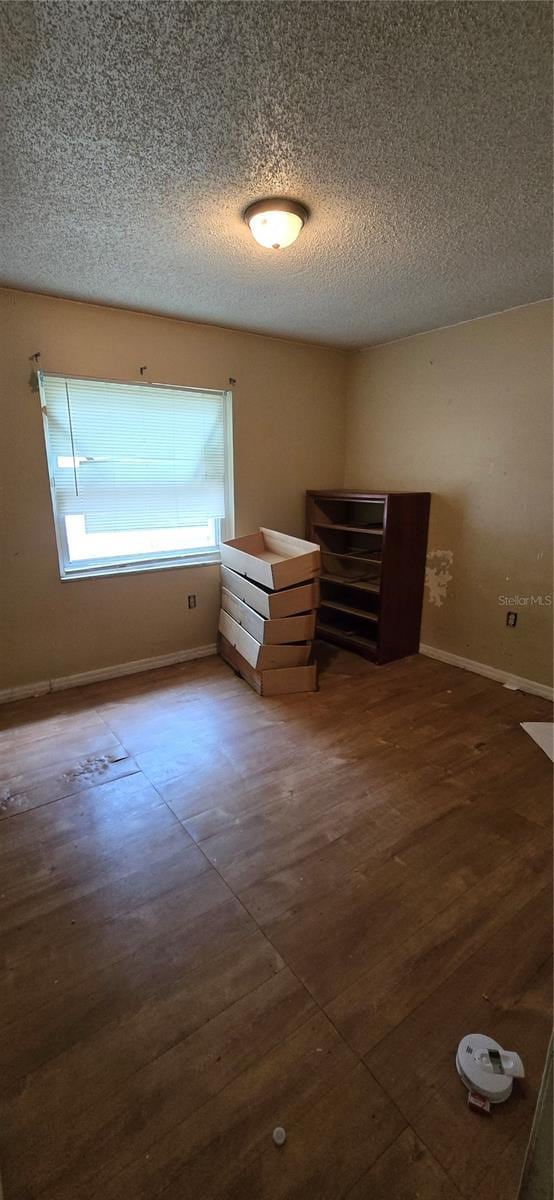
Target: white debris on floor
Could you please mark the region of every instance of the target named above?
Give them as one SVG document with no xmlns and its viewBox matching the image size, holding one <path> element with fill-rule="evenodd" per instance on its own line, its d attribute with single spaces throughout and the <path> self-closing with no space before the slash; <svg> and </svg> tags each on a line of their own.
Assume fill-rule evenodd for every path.
<svg viewBox="0 0 554 1200">
<path fill-rule="evenodd" d="M 554 724 L 547 722 L 525 722 L 521 724 L 522 729 L 534 740 L 549 758 L 554 763 Z"/>
</svg>

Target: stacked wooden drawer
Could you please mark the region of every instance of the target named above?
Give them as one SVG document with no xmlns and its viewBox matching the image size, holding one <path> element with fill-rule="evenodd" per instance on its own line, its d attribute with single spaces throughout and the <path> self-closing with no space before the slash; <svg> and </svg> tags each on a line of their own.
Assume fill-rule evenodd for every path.
<svg viewBox="0 0 554 1200">
<path fill-rule="evenodd" d="M 222 598 L 219 625 L 219 649 L 222 656 L 258 693 L 264 696 L 317 690 L 317 666 L 310 662 L 319 594 L 320 550 L 316 544 L 266 529 L 261 529 L 256 533 L 223 543 L 221 547 Z"/>
</svg>

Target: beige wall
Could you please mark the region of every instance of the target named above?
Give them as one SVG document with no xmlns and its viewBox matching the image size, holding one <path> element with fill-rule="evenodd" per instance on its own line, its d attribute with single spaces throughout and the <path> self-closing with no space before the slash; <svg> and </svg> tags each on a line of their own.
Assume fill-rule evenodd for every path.
<svg viewBox="0 0 554 1200">
<path fill-rule="evenodd" d="M 552 608 L 512 604 L 519 614 L 516 629 L 506 628 L 506 608 L 499 603 L 499 596 L 551 595 L 552 584 L 552 304 L 545 302 L 352 354 L 347 419 L 346 485 L 364 488 L 431 490 L 432 498 L 429 550 L 451 552 L 452 563 L 436 554 L 429 562 L 434 596 L 440 590 L 440 570 L 452 576 L 441 604 L 431 603 L 431 589 L 426 588 L 422 642 L 542 683 L 551 683 L 552 645 Z"/>
<path fill-rule="evenodd" d="M 543 303 L 349 355 L 339 351 L 8 290 L 0 290 L 2 357 L 0 364 L 2 528 L 1 598 L 3 635 L 0 689 L 213 643 L 219 606 L 217 567 L 183 568 L 90 580 L 60 581 L 50 503 L 39 402 L 31 386 L 31 353 L 40 351 L 42 369 L 120 379 L 138 378 L 138 367 L 146 362 L 150 379 L 171 383 L 222 388 L 234 377 L 234 413 L 236 520 L 238 534 L 265 523 L 301 535 L 305 488 L 345 484 L 362 488 L 424 489 L 433 492 L 429 551 L 450 553 L 453 559 L 430 558 L 432 588 L 426 588 L 422 642 L 540 682 L 550 682 L 552 609 L 519 603 L 517 629 L 507 629 L 499 596 L 549 595 L 552 590 L 552 430 L 551 303 Z M 431 601 L 441 591 L 441 570 L 451 577 L 439 605 Z M 188 592 L 197 594 L 197 610 L 185 607 Z"/>
<path fill-rule="evenodd" d="M 62 676 L 211 643 L 215 640 L 219 593 L 217 567 L 183 568 L 90 580 L 60 582 L 44 450 L 38 394 L 30 389 L 31 355 L 40 350 L 42 369 L 125 380 L 139 378 L 139 365 L 148 364 L 148 378 L 172 384 L 225 388 L 234 377 L 235 494 L 237 534 L 265 524 L 301 536 L 304 526 L 304 493 L 307 487 L 340 486 L 344 457 L 344 390 L 346 357 L 344 352 L 9 290 L 0 290 L 1 360 L 0 364 L 2 525 L 2 656 L 0 688 Z M 196 592 L 197 610 L 186 609 L 186 594 Z"/>
</svg>

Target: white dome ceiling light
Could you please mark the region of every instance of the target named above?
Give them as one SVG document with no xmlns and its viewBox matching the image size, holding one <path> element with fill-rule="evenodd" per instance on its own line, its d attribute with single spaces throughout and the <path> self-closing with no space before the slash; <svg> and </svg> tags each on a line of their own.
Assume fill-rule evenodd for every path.
<svg viewBox="0 0 554 1200">
<path fill-rule="evenodd" d="M 296 240 L 308 218 L 308 210 L 301 204 L 293 200 L 281 198 L 268 198 L 249 205 L 244 214 L 244 219 L 247 223 L 255 240 L 263 247 L 274 249 L 280 249 L 288 247 Z"/>
</svg>

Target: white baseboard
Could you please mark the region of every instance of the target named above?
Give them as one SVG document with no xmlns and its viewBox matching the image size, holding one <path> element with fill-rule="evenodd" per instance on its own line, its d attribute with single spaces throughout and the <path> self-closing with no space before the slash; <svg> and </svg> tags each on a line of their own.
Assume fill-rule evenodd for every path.
<svg viewBox="0 0 554 1200">
<path fill-rule="evenodd" d="M 216 644 L 211 644 L 155 657 L 147 658 L 97 669 L 68 676 L 19 685 L 12 688 L 0 689 L 0 703 L 4 703 L 77 687 L 101 681 L 156 669 L 217 654 Z M 421 643 L 418 651 L 424 655 L 509 685 L 522 691 L 538 695 L 549 700 L 554 700 L 554 689 L 542 683 L 517 676 L 494 667 Z"/>
<path fill-rule="evenodd" d="M 0 703 L 4 703 L 86 685 L 101 681 L 156 669 L 216 654 L 217 649 L 215 644 L 177 651 L 164 655 L 114 665 L 63 677 L 19 685 L 12 688 L 0 689 Z"/>
<path fill-rule="evenodd" d="M 522 691 L 540 696 L 550 701 L 554 700 L 554 689 L 545 684 L 522 677 L 517 676 L 497 668 L 455 654 L 435 647 L 420 643 L 419 652 L 424 655 L 481 675 Z"/>
</svg>

